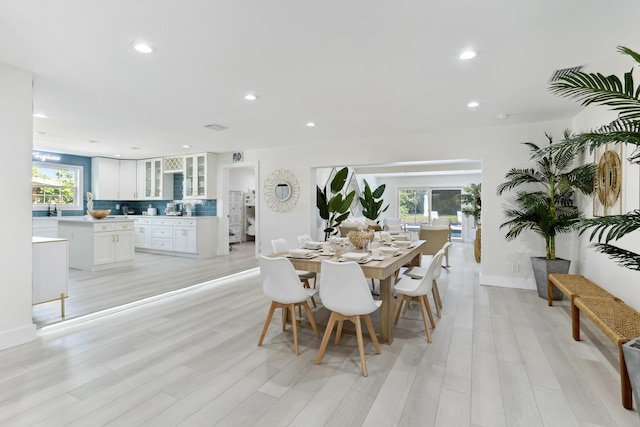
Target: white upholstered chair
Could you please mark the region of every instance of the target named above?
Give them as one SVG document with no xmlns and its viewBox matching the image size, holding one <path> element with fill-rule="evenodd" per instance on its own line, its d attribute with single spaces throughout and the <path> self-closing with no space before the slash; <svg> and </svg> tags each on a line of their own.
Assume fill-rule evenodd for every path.
<svg viewBox="0 0 640 427">
<path fill-rule="evenodd" d="M 434 257 L 432 262 L 421 279 L 416 279 L 403 275 L 394 288 L 397 294 L 397 298 L 395 310 L 395 322 L 398 320 L 402 306 L 406 301 L 407 305 L 412 300 L 416 300 L 420 307 L 424 323 L 427 340 L 431 344 L 432 338 L 428 320 L 435 329 L 435 320 L 433 316 L 427 294 L 430 290 L 434 292 L 433 287 L 435 271 L 441 267 L 443 252 L 439 251 Z"/>
<path fill-rule="evenodd" d="M 319 333 L 312 313 L 306 300 L 310 298 L 316 293 L 316 289 L 309 289 L 302 286 L 292 265 L 288 259 L 281 257 L 276 257 L 272 258 L 260 256 L 260 273 L 263 291 L 264 295 L 273 301 L 272 302 L 257 346 L 261 346 L 276 308 L 282 308 L 283 326 L 284 331 L 286 326 L 287 310 L 289 310 L 293 333 L 295 354 L 299 355 L 299 350 L 297 328 L 297 322 L 295 312 L 295 307 L 300 306 L 304 308 L 310 323 L 317 337 L 319 338 Z"/>
<path fill-rule="evenodd" d="M 441 318 L 441 311 L 443 306 L 439 290 L 438 282 L 437 281 L 441 274 L 442 268 L 435 268 L 433 276 L 433 284 L 432 291 L 433 297 L 436 307 L 436 311 L 438 318 Z M 425 263 L 425 259 L 427 259 L 427 257 L 422 258 L 423 263 L 421 267 L 413 267 L 411 270 L 411 275 L 415 277 L 422 277 L 426 274 L 428 269 L 433 261 L 435 257 L 428 257 L 428 262 Z M 441 261 L 445 254 L 451 244 L 450 242 L 446 242 L 443 246 L 438 252 L 442 252 Z"/>
<path fill-rule="evenodd" d="M 396 234 L 401 232 L 402 230 L 402 224 L 400 218 L 385 218 L 384 221 L 384 231 L 386 231 L 392 234 Z"/>
<path fill-rule="evenodd" d="M 322 262 L 320 281 L 320 295 L 323 305 L 331 312 L 318 354 L 316 364 L 320 364 L 335 323 L 339 322 L 336 333 L 336 345 L 339 344 L 342 332 L 343 323 L 346 319 L 355 325 L 363 377 L 368 375 L 366 363 L 362 333 L 361 318 L 363 318 L 377 354 L 380 354 L 380 349 L 372 322 L 369 315 L 378 309 L 382 303 L 381 301 L 374 301 L 369 290 L 367 281 L 360 266 L 354 262 L 338 262 L 326 260 Z"/>
</svg>

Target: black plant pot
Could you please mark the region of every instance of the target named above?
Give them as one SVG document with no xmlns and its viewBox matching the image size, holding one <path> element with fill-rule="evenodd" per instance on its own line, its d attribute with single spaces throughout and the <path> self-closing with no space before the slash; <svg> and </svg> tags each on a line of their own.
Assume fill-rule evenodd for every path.
<svg viewBox="0 0 640 427">
<path fill-rule="evenodd" d="M 561 273 L 566 274 L 568 273 L 571 261 L 562 259 L 548 260 L 543 257 L 531 257 L 531 262 L 539 297 L 546 300 L 548 297 L 547 277 L 549 273 Z M 553 287 L 552 300 L 561 300 L 563 296 L 562 292 L 555 287 Z"/>
</svg>

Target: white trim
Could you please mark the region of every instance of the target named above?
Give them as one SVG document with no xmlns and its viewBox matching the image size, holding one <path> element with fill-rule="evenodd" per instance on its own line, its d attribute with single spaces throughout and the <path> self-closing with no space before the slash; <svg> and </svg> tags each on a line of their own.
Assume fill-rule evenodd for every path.
<svg viewBox="0 0 640 427">
<path fill-rule="evenodd" d="M 3 332 L 0 336 L 0 350 L 2 350 L 19 345 L 32 341 L 36 338 L 36 325 L 32 324 L 29 324 L 22 327 Z"/>
</svg>

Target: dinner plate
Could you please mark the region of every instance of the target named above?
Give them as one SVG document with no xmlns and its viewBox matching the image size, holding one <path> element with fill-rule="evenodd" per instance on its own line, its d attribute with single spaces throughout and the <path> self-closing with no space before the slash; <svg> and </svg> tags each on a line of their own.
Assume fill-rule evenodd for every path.
<svg viewBox="0 0 640 427">
<path fill-rule="evenodd" d="M 286 256 L 290 258 L 301 259 L 309 259 L 314 258 L 318 256 L 318 254 L 314 252 L 307 254 L 290 254 Z"/>
<path fill-rule="evenodd" d="M 289 256 L 299 258 L 303 258 L 308 256 L 309 255 L 314 253 L 314 251 L 313 250 L 305 249 L 292 249 L 288 251 Z"/>
<path fill-rule="evenodd" d="M 348 252 L 343 254 L 342 253 L 341 257 L 347 260 L 355 260 L 353 261 L 361 260 L 367 257 L 370 254 L 366 253 L 352 252 Z"/>
<path fill-rule="evenodd" d="M 324 243 L 325 242 L 308 241 L 303 244 L 305 249 L 321 249 Z"/>
</svg>

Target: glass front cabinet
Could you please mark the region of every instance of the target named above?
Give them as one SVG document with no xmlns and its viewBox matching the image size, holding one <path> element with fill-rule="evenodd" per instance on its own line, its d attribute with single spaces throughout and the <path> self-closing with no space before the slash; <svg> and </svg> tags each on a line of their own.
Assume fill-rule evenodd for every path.
<svg viewBox="0 0 640 427">
<path fill-rule="evenodd" d="M 212 153 L 205 153 L 189 156 L 185 156 L 184 162 L 185 168 L 183 184 L 183 194 L 184 198 L 210 199 L 215 199 L 216 189 L 216 155 Z"/>
<path fill-rule="evenodd" d="M 141 199 L 146 200 L 160 200 L 173 198 L 173 184 L 171 179 L 164 179 L 163 164 L 161 157 L 156 159 L 147 159 L 138 161 L 138 194 L 142 195 Z"/>
</svg>

